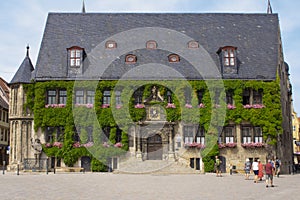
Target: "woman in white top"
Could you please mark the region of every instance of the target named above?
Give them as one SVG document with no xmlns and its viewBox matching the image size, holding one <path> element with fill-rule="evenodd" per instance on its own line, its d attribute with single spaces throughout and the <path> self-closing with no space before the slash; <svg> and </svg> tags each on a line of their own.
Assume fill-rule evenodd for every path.
<svg viewBox="0 0 300 200">
<path fill-rule="evenodd" d="M 254 183 L 258 183 L 258 176 L 259 168 L 258 163 L 256 158 L 252 164 L 252 169 L 255 176 L 254 177 Z"/>
</svg>

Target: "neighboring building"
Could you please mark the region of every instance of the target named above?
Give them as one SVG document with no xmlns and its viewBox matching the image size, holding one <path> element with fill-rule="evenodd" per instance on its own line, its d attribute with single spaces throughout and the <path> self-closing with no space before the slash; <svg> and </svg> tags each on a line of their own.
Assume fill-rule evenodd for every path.
<svg viewBox="0 0 300 200">
<path fill-rule="evenodd" d="M 51 167 L 78 166 L 95 171 L 105 170 L 102 161 L 114 169 L 125 170 L 153 162 L 149 160 L 161 160 L 157 163 L 169 162 L 177 163 L 198 170 L 213 171 L 213 157 L 220 154 L 223 172 L 233 165 L 239 170 L 243 170 L 245 160 L 259 158 L 264 162 L 267 158 L 280 157 L 282 161 L 282 173 L 288 173 L 293 159 L 291 112 L 291 90 L 288 65 L 284 62 L 278 14 L 207 14 L 170 13 L 156 14 L 134 13 L 49 13 L 36 65 L 34 69 L 28 54 L 10 83 L 11 92 L 10 105 L 11 145 L 10 170 L 14 169 L 19 161 L 26 168 L 30 168 L 29 160 L 34 158 L 31 140 L 39 139 L 43 145 L 42 158 L 50 157 Z M 128 152 L 130 165 L 118 159 L 124 150 Z"/>
<path fill-rule="evenodd" d="M 9 141 L 10 136 L 9 133 L 9 124 L 8 120 L 9 106 L 9 88 L 6 81 L 4 79 L 0 78 L 0 165 L 3 165 L 3 161 L 5 161 L 5 165 L 9 164 L 8 163 L 8 159 Z"/>
<path fill-rule="evenodd" d="M 298 120 L 300 120 L 297 116 L 297 114 L 293 109 L 292 116 L 293 133 L 293 146 L 294 160 L 293 160 L 295 164 L 299 164 L 300 162 L 300 125 L 299 127 L 300 121 Z"/>
</svg>

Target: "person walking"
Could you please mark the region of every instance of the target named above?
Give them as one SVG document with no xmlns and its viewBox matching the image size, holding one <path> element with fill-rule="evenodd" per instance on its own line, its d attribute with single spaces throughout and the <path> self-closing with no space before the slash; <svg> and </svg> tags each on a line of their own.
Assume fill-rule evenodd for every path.
<svg viewBox="0 0 300 200">
<path fill-rule="evenodd" d="M 257 160 L 256 158 L 252 164 L 252 168 L 254 175 L 254 183 L 258 183 L 258 175 L 259 169 Z"/>
<path fill-rule="evenodd" d="M 260 160 L 258 158 L 258 169 L 259 167 L 258 178 L 261 182 L 262 180 L 262 179 L 264 175 L 263 171 L 264 169 L 264 167 Z"/>
<path fill-rule="evenodd" d="M 221 168 L 220 170 L 221 166 L 221 161 L 218 156 L 215 156 L 215 166 L 216 176 L 218 177 L 222 177 L 221 172 Z"/>
<path fill-rule="evenodd" d="M 266 165 L 265 164 L 266 180 L 266 186 L 268 189 L 269 185 L 269 183 L 271 187 L 274 187 L 273 182 L 273 176 L 275 169 L 272 164 L 270 159 L 268 159 L 268 161 Z"/>
<path fill-rule="evenodd" d="M 251 168 L 251 163 L 249 159 L 250 158 L 247 158 L 245 164 L 244 171 L 245 169 L 245 180 L 249 180 Z"/>
<path fill-rule="evenodd" d="M 275 176 L 276 174 L 279 179 L 279 177 L 281 164 L 281 160 L 277 157 L 276 156 L 275 165 Z"/>
</svg>

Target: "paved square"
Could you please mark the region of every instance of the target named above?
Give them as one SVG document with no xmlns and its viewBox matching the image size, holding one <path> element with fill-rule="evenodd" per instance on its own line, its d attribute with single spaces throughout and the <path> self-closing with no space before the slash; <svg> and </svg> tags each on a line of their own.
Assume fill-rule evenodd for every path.
<svg viewBox="0 0 300 200">
<path fill-rule="evenodd" d="M 244 180 L 244 176 L 239 174 L 229 175 L 224 173 L 222 177 L 217 177 L 213 174 L 194 174 L 190 175 L 186 174 L 174 175 L 153 174 L 137 175 L 122 174 L 102 173 L 59 173 L 55 174 L 51 173 L 47 174 L 22 173 L 18 176 L 14 173 L 7 173 L 4 175 L 0 175 L 0 188 L 2 189 L 1 200 L 24 199 L 30 199 L 57 200 L 61 199 L 65 200 L 72 199 L 112 199 L 137 200 L 141 199 L 145 200 L 180 199 L 198 200 L 233 199 L 243 200 L 274 199 L 298 200 L 300 175 L 282 175 L 280 178 L 274 177 L 274 188 L 266 188 L 264 182 L 254 183 L 253 180 Z"/>
</svg>

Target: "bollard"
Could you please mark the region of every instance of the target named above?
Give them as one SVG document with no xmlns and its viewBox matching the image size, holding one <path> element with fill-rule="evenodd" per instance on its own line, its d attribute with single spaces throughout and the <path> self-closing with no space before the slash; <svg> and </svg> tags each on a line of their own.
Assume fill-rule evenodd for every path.
<svg viewBox="0 0 300 200">
<path fill-rule="evenodd" d="M 48 176 L 48 168 L 49 158 L 47 158 L 46 163 L 46 173 Z"/>
<path fill-rule="evenodd" d="M 54 170 L 53 171 L 55 175 L 56 172 L 56 168 L 54 166 Z"/>
<path fill-rule="evenodd" d="M 3 176 L 5 173 L 5 164 L 6 164 L 4 160 L 3 162 Z"/>
</svg>

